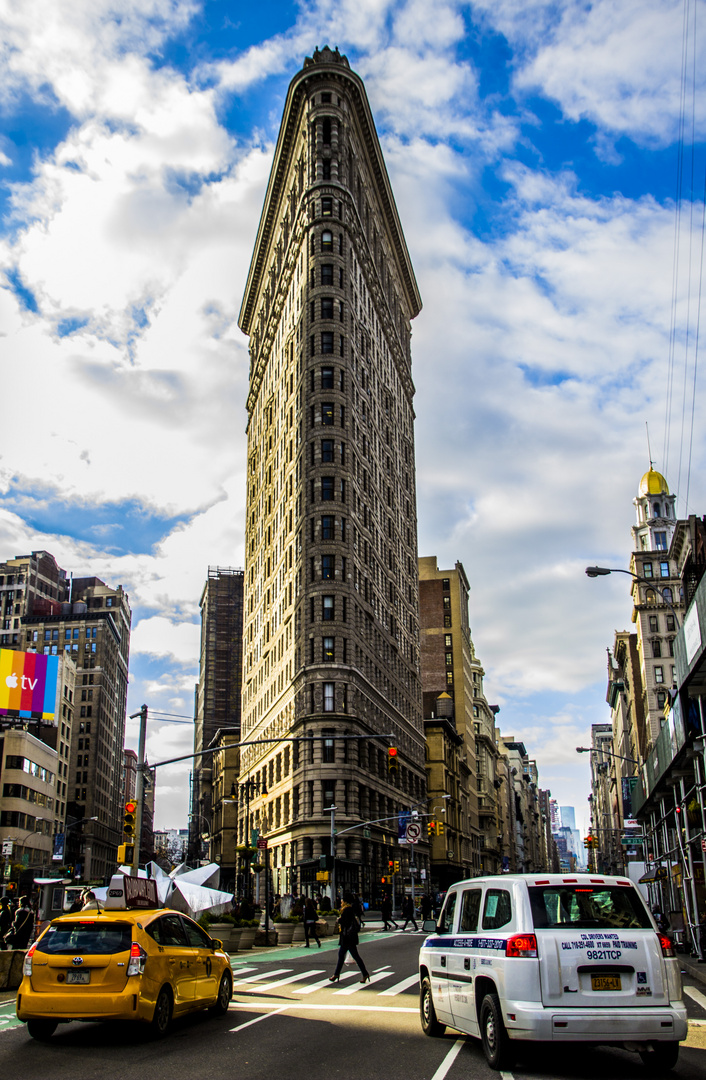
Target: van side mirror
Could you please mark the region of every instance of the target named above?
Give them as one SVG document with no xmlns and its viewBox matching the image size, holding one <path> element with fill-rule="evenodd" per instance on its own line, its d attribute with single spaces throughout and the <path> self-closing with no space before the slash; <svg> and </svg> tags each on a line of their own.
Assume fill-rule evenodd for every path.
<svg viewBox="0 0 706 1080">
<path fill-rule="evenodd" d="M 433 919 L 428 919 L 423 921 L 422 928 L 424 932 L 428 934 L 437 932 L 437 922 Z"/>
</svg>

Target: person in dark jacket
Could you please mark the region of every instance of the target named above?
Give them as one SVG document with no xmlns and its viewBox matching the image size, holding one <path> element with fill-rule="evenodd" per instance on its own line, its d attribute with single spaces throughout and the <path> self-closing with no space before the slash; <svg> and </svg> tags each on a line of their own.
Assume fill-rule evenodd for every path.
<svg viewBox="0 0 706 1080">
<path fill-rule="evenodd" d="M 321 948 L 321 942 L 316 931 L 317 911 L 311 896 L 306 899 L 302 919 L 304 924 L 305 940 L 305 947 L 309 948 L 309 939 L 312 934 L 318 947 Z"/>
<path fill-rule="evenodd" d="M 423 921 L 430 920 L 433 916 L 433 905 L 431 897 L 427 894 L 424 894 L 421 899 L 420 904 L 421 917 Z"/>
<path fill-rule="evenodd" d="M 352 893 L 346 891 L 343 896 L 339 921 L 340 930 L 338 959 L 334 974 L 330 977 L 329 982 L 338 982 L 347 952 L 355 960 L 361 972 L 362 977 L 360 982 L 365 983 L 370 980 L 370 976 L 357 950 L 359 925 L 353 908 L 354 898 Z"/>
<path fill-rule="evenodd" d="M 402 904 L 402 914 L 405 920 L 402 930 L 404 931 L 411 920 L 415 931 L 419 929 L 418 928 L 415 917 L 415 910 L 413 897 L 409 895 L 404 897 Z"/>
<path fill-rule="evenodd" d="M 13 920 L 13 912 L 9 896 L 0 898 L 0 949 L 5 949 L 7 946 L 5 940 L 5 936 L 9 933 Z"/>
<path fill-rule="evenodd" d="M 6 936 L 6 941 L 11 948 L 18 950 L 25 950 L 28 946 L 31 939 L 34 926 L 34 915 L 27 896 L 22 896 L 19 902 L 19 906 L 15 914 L 11 929 Z"/>
<path fill-rule="evenodd" d="M 382 930 L 386 931 L 390 929 L 389 923 L 392 923 L 392 928 L 396 930 L 398 928 L 392 916 L 392 903 L 388 894 L 385 895 L 381 904 L 381 913 L 384 925 Z"/>
</svg>

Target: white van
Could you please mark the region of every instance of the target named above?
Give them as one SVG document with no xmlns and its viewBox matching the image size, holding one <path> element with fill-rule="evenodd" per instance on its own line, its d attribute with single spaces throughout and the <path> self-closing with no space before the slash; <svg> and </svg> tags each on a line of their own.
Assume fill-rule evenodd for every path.
<svg viewBox="0 0 706 1080">
<path fill-rule="evenodd" d="M 481 1039 L 487 1061 L 494 1069 L 504 1069 L 512 1063 L 514 1042 L 522 1040 L 617 1045 L 638 1052 L 649 1070 L 664 1071 L 676 1065 L 680 1040 L 687 1038 L 687 1015 L 682 999 L 680 969 L 669 938 L 659 932 L 639 892 L 629 879 L 583 874 L 538 874 L 475 878 L 454 884 L 448 891 L 438 923 L 425 922 L 423 930 L 432 932 L 420 949 L 420 1012 L 423 1031 L 429 1036 L 442 1035 L 447 1025 Z"/>
</svg>

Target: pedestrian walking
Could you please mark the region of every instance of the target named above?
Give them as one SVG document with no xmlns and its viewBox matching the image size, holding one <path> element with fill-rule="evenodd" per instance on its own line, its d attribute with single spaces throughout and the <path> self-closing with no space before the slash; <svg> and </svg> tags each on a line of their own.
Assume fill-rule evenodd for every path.
<svg viewBox="0 0 706 1080">
<path fill-rule="evenodd" d="M 317 918 L 317 911 L 311 896 L 306 899 L 302 919 L 304 924 L 305 940 L 305 947 L 309 948 L 309 939 L 312 934 L 318 946 L 321 949 L 321 942 L 317 934 L 316 928 Z"/>
<path fill-rule="evenodd" d="M 19 902 L 19 906 L 16 911 L 10 931 L 5 936 L 6 943 L 13 949 L 20 950 L 26 950 L 32 937 L 34 925 L 34 914 L 27 896 L 22 896 Z"/>
<path fill-rule="evenodd" d="M 0 950 L 6 949 L 7 945 L 5 941 L 5 937 L 10 931 L 14 916 L 9 897 L 2 897 L 0 900 Z"/>
<path fill-rule="evenodd" d="M 361 901 L 357 894 L 354 894 L 354 900 L 352 905 L 360 928 L 364 927 L 364 909 Z"/>
<path fill-rule="evenodd" d="M 396 923 L 394 922 L 392 904 L 389 894 L 385 894 L 381 906 L 381 913 L 383 921 L 383 930 L 386 931 L 390 929 L 390 923 L 392 923 L 392 928 L 396 930 L 398 928 Z"/>
<path fill-rule="evenodd" d="M 340 930 L 338 959 L 334 974 L 329 978 L 330 982 L 338 982 L 347 952 L 355 960 L 361 972 L 361 984 L 370 981 L 370 976 L 357 950 L 359 925 L 353 908 L 354 898 L 352 893 L 344 892 L 342 900 L 339 922 Z"/>
<path fill-rule="evenodd" d="M 415 915 L 414 901 L 412 896 L 408 895 L 404 897 L 402 904 L 402 914 L 405 920 L 402 930 L 404 931 L 411 920 L 415 931 L 419 929 L 416 922 Z"/>
<path fill-rule="evenodd" d="M 431 898 L 428 894 L 424 894 L 421 899 L 420 904 L 421 919 L 424 921 L 431 919 L 433 916 L 433 904 Z"/>
</svg>

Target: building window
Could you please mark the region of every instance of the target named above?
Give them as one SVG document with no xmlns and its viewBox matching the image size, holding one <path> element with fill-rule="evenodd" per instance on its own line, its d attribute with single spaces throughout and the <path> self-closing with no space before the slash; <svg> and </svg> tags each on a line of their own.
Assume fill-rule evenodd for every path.
<svg viewBox="0 0 706 1080">
<path fill-rule="evenodd" d="M 666 699 L 666 695 L 664 691 L 659 691 L 656 696 L 657 701 L 657 705 L 659 709 L 663 709 L 665 705 Z"/>
<path fill-rule="evenodd" d="M 323 640 L 323 660 L 326 662 L 334 662 L 334 637 L 325 637 Z"/>
<path fill-rule="evenodd" d="M 331 158 L 324 158 L 322 161 L 322 180 L 330 180 L 331 176 Z M 327 211 L 325 205 L 326 203 L 331 204 L 331 199 L 322 199 L 322 214 L 327 217 Z M 331 208 L 329 204 L 328 213 L 329 217 L 331 214 Z"/>
<path fill-rule="evenodd" d="M 329 197 L 323 197 L 321 201 L 322 212 L 322 216 L 332 216 L 333 210 L 333 199 Z M 330 160 L 326 160 L 324 163 L 324 172 L 326 167 L 328 164 L 328 176 L 324 175 L 324 179 L 330 179 Z"/>
<path fill-rule="evenodd" d="M 321 286 L 333 285 L 333 264 L 321 264 Z"/>
<path fill-rule="evenodd" d="M 662 598 L 665 602 L 670 604 L 673 603 L 673 598 L 672 589 L 669 587 L 665 587 L 662 591 Z"/>
<path fill-rule="evenodd" d="M 447 670 L 446 673 L 446 686 L 453 686 L 453 671 Z"/>
<path fill-rule="evenodd" d="M 334 683 L 323 683 L 323 703 L 324 711 L 329 712 L 334 712 Z"/>
<path fill-rule="evenodd" d="M 478 718 L 479 714 L 479 709 L 478 705 L 474 704 L 473 707 L 473 716 Z"/>
<path fill-rule="evenodd" d="M 323 516 L 321 520 L 321 538 L 324 540 L 332 540 L 336 537 L 334 535 L 335 527 L 335 518 L 332 516 Z"/>
<path fill-rule="evenodd" d="M 334 595 L 324 595 L 322 599 L 323 603 L 322 612 L 324 621 L 330 621 L 334 619 L 335 615 Z"/>
<path fill-rule="evenodd" d="M 666 532 L 655 532 L 655 549 L 660 550 L 667 551 L 667 536 Z"/>
<path fill-rule="evenodd" d="M 333 403 L 322 403 L 322 423 L 327 426 L 332 426 L 334 423 L 334 407 Z"/>
<path fill-rule="evenodd" d="M 661 643 L 659 639 L 657 639 L 652 642 L 653 654 L 654 657 L 661 657 Z"/>
<path fill-rule="evenodd" d="M 321 354 L 333 354 L 334 350 L 334 336 L 333 332 L 325 331 L 321 333 Z"/>
<path fill-rule="evenodd" d="M 334 373 L 333 368 L 327 367 L 321 368 L 321 389 L 325 390 L 334 388 Z"/>
<path fill-rule="evenodd" d="M 675 627 L 675 623 L 674 616 L 670 615 L 666 615 L 667 631 L 674 631 Z"/>
<path fill-rule="evenodd" d="M 452 652 L 446 652 L 445 657 L 445 662 L 447 666 L 452 666 L 453 662 L 453 659 Z"/>
<path fill-rule="evenodd" d="M 321 247 L 322 251 L 333 251 L 333 235 L 330 231 L 326 230 L 321 233 Z"/>
<path fill-rule="evenodd" d="M 321 319 L 333 319 L 333 297 L 321 297 Z M 331 381 L 330 386 L 333 387 L 333 374 L 331 371 Z"/>
<path fill-rule="evenodd" d="M 452 635 L 446 633 L 445 638 L 445 647 L 448 649 L 452 647 Z"/>
<path fill-rule="evenodd" d="M 321 459 L 322 463 L 332 463 L 334 455 L 334 444 L 332 440 L 322 440 L 321 445 Z"/>
<path fill-rule="evenodd" d="M 654 633 L 658 632 L 659 628 L 658 623 L 658 617 L 653 615 L 649 616 L 649 626 L 650 632 Z"/>
<path fill-rule="evenodd" d="M 323 746 L 322 759 L 324 763 L 335 763 L 335 743 L 333 738 L 324 733 L 325 737 L 323 741 Z"/>
<path fill-rule="evenodd" d="M 670 575 L 670 569 L 668 561 L 660 562 L 660 576 L 663 578 L 668 578 Z"/>
<path fill-rule="evenodd" d="M 333 501 L 334 497 L 334 477 L 328 476 L 324 476 L 321 481 L 322 489 L 322 501 Z"/>
<path fill-rule="evenodd" d="M 653 509 L 653 517 L 657 518 L 661 517 L 661 507 L 659 503 L 655 503 Z"/>
<path fill-rule="evenodd" d="M 663 666 L 655 666 L 654 671 L 655 682 L 660 684 L 664 682 L 663 670 Z"/>
<path fill-rule="evenodd" d="M 330 145 L 331 141 L 331 118 L 324 118 L 322 124 L 322 141 L 324 145 Z"/>
<path fill-rule="evenodd" d="M 331 555 L 322 555 L 322 579 L 327 580 L 333 579 L 335 575 L 335 556 Z"/>
<path fill-rule="evenodd" d="M 653 577 L 653 567 L 651 562 L 643 562 L 643 577 L 650 579 Z"/>
<path fill-rule="evenodd" d="M 450 610 L 450 596 L 444 596 L 443 599 L 443 606 L 444 610 Z"/>
<path fill-rule="evenodd" d="M 450 589 L 450 579 L 442 579 L 442 587 L 444 591 L 449 591 Z"/>
<path fill-rule="evenodd" d="M 451 615 L 449 614 L 445 614 L 444 617 L 444 628 L 451 628 L 452 624 Z"/>
</svg>

